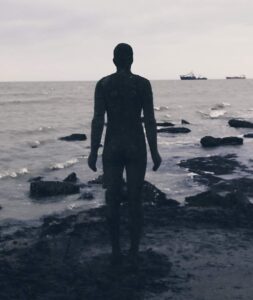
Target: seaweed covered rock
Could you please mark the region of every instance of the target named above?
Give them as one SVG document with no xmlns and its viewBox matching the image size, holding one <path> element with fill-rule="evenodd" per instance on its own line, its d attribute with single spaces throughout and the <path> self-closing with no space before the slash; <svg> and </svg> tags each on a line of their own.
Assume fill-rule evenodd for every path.
<svg viewBox="0 0 253 300">
<path fill-rule="evenodd" d="M 63 181 L 66 182 L 76 183 L 78 180 L 77 176 L 75 172 L 73 172 L 67 176 Z"/>
<path fill-rule="evenodd" d="M 157 129 L 158 134 L 159 133 L 170 133 L 174 134 L 181 133 L 188 133 L 192 131 L 188 128 L 184 127 L 165 127 L 167 128 L 163 128 Z"/>
<path fill-rule="evenodd" d="M 206 136 L 202 138 L 200 142 L 203 147 L 212 147 L 225 146 L 242 145 L 243 143 L 243 139 L 238 137 L 233 137 L 217 138 L 210 136 Z"/>
<path fill-rule="evenodd" d="M 154 204 L 158 206 L 178 206 L 179 204 L 176 200 L 170 199 L 167 198 L 165 193 L 163 192 L 154 185 L 150 183 L 147 181 L 145 181 L 143 186 L 142 193 L 141 198 L 142 196 L 142 201 L 150 204 Z"/>
<path fill-rule="evenodd" d="M 36 198 L 46 197 L 62 195 L 67 195 L 79 193 L 80 189 L 80 187 L 74 184 L 69 182 L 53 181 L 35 181 L 30 183 L 30 196 Z"/>
<path fill-rule="evenodd" d="M 240 119 L 232 119 L 228 121 L 228 123 L 231 127 L 240 128 L 253 128 L 253 124 L 252 122 Z"/>
<path fill-rule="evenodd" d="M 102 185 L 104 182 L 103 178 L 103 174 L 101 175 L 100 175 L 96 178 L 89 181 L 88 180 L 88 184 L 97 184 Z"/>
<path fill-rule="evenodd" d="M 68 136 L 60 137 L 59 140 L 68 141 L 85 141 L 87 138 L 86 134 L 74 133 L 76 134 L 72 134 Z"/>
<path fill-rule="evenodd" d="M 234 154 L 228 154 L 224 156 L 215 155 L 215 156 L 198 157 L 185 160 L 182 160 L 178 165 L 181 167 L 187 168 L 190 172 L 193 172 L 199 174 L 206 174 L 211 173 L 216 175 L 229 174 L 230 174 L 238 168 L 244 169 L 245 167 L 236 160 L 236 155 Z"/>
<path fill-rule="evenodd" d="M 203 192 L 199 194 L 185 198 L 186 203 L 190 206 L 205 207 L 213 207 L 232 208 L 245 209 L 250 208 L 250 210 L 253 206 L 246 195 L 239 191 L 228 193 L 224 193 L 224 192 L 220 194 L 212 190 L 208 190 L 210 191 Z"/>
</svg>

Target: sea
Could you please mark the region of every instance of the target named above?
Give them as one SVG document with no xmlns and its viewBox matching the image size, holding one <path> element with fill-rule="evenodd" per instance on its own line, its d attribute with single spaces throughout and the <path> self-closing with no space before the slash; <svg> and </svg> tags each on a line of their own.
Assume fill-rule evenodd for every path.
<svg viewBox="0 0 253 300">
<path fill-rule="evenodd" d="M 78 82 L 16 82 L 0 83 L 0 202 L 1 208 L 0 213 L 0 225 L 9 227 L 28 226 L 39 224 L 44 216 L 88 209 L 104 204 L 104 191 L 101 186 L 95 185 L 84 189 L 94 194 L 94 201 L 82 200 L 77 195 L 32 199 L 29 194 L 30 185 L 29 179 L 40 176 L 45 180 L 62 180 L 73 171 L 84 184 L 102 173 L 101 158 L 102 149 L 100 149 L 98 160 L 98 170 L 96 174 L 87 167 L 87 159 L 90 149 L 90 131 L 93 112 L 94 90 L 96 82 L 92 81 Z M 179 161 L 201 156 L 222 155 L 230 153 L 236 154 L 241 162 L 253 169 L 253 139 L 244 139 L 244 146 L 229 146 L 210 149 L 203 149 L 200 144 L 200 140 L 203 136 L 210 135 L 215 137 L 240 136 L 253 131 L 249 129 L 237 129 L 229 127 L 228 120 L 232 118 L 242 118 L 253 121 L 253 80 L 215 80 L 191 81 L 167 80 L 151 81 L 153 91 L 156 120 L 160 122 L 165 121 L 173 122 L 177 126 L 181 126 L 181 119 L 187 120 L 191 125 L 184 125 L 192 130 L 187 134 L 180 134 L 158 133 L 158 147 L 163 160 L 161 167 L 157 172 L 152 172 L 152 162 L 149 154 L 146 176 L 146 180 L 154 184 L 171 198 L 178 200 L 183 205 L 186 196 L 191 196 L 206 190 L 205 186 L 196 183 L 193 179 L 194 174 L 178 166 Z M 73 133 L 87 133 L 87 141 L 72 142 L 60 141 L 60 137 Z M 245 176 L 242 174 L 235 174 L 232 176 Z"/>
</svg>

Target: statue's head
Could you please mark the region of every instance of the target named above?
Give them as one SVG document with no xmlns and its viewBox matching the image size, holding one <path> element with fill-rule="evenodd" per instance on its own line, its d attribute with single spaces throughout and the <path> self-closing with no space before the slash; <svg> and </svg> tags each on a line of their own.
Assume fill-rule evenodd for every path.
<svg viewBox="0 0 253 300">
<path fill-rule="evenodd" d="M 114 56 L 113 61 L 117 68 L 130 68 L 133 62 L 133 50 L 131 46 L 127 44 L 123 43 L 119 43 L 114 49 Z"/>
</svg>

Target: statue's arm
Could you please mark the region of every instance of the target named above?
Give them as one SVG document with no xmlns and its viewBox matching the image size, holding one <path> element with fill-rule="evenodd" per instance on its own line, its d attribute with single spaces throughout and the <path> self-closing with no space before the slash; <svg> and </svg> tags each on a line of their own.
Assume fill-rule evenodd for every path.
<svg viewBox="0 0 253 300">
<path fill-rule="evenodd" d="M 161 163 L 161 158 L 158 151 L 157 142 L 157 137 L 156 122 L 154 113 L 153 100 L 153 95 L 151 85 L 149 81 L 147 80 L 146 79 L 143 85 L 142 91 L 144 121 L 146 135 L 150 150 L 152 159 L 154 163 L 153 171 L 154 169 L 154 171 L 158 169 Z"/>
<path fill-rule="evenodd" d="M 105 110 L 105 102 L 103 92 L 103 87 L 101 83 L 101 81 L 99 81 L 96 86 L 95 90 L 94 105 L 94 113 L 91 126 L 91 151 L 88 160 L 89 167 L 94 171 L 96 171 L 96 167 L 97 155 L 100 144 L 104 126 Z"/>
</svg>

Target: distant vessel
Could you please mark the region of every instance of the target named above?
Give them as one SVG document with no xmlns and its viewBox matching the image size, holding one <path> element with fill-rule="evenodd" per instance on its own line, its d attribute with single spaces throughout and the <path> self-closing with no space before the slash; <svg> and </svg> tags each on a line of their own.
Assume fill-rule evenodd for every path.
<svg viewBox="0 0 253 300">
<path fill-rule="evenodd" d="M 207 80 L 207 78 L 200 75 L 199 75 L 197 78 L 193 72 L 189 72 L 191 73 L 184 75 L 180 75 L 180 79 L 183 80 Z"/>
<path fill-rule="evenodd" d="M 246 79 L 246 76 L 244 75 L 240 75 L 242 76 L 227 76 L 226 79 Z"/>
</svg>

